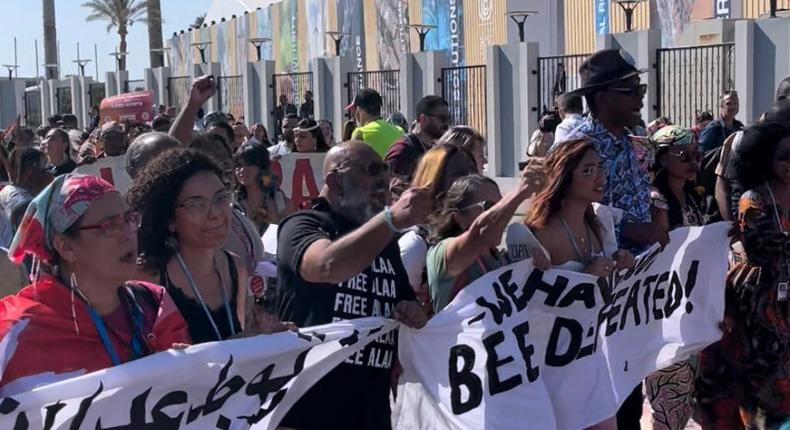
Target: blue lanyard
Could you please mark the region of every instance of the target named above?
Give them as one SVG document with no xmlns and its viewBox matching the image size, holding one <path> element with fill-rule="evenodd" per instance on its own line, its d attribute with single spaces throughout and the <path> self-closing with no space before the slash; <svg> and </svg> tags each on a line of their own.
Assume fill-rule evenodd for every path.
<svg viewBox="0 0 790 430">
<path fill-rule="evenodd" d="M 114 366 L 120 365 L 122 363 L 109 337 L 107 330 L 103 321 L 93 307 L 86 303 L 93 323 L 104 347 L 111 359 Z M 133 312 L 133 324 L 131 338 L 132 360 L 142 357 L 142 346 L 138 335 L 134 330 L 142 328 L 142 316 L 140 312 Z"/>
</svg>

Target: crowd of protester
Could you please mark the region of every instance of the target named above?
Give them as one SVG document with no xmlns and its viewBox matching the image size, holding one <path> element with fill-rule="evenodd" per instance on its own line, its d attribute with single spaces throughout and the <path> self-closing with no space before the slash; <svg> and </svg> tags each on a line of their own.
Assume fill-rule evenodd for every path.
<svg viewBox="0 0 790 430">
<path fill-rule="evenodd" d="M 197 78 L 180 113 L 160 105 L 151 124 L 100 123 L 95 109 L 86 130 L 78 129 L 74 115 L 55 116 L 35 131 L 14 125 L 3 134 L 0 175 L 6 184 L 0 191 L 0 277 L 3 345 L 12 344 L 0 368 L 0 394 L 12 394 L 45 371 L 54 380 L 117 365 L 170 348 L 369 316 L 389 317 L 420 329 L 468 284 L 503 265 L 529 258 L 537 269 L 557 268 L 602 277 L 633 266 L 636 255 L 654 244 L 667 245 L 673 229 L 724 220 L 734 222 L 728 285 L 707 285 L 726 291 L 723 339 L 687 360 L 656 372 L 634 389 L 616 414 L 592 429 L 638 429 L 646 394 L 655 429 L 683 430 L 692 418 L 704 428 L 777 429 L 790 415 L 790 334 L 787 285 L 790 271 L 790 77 L 778 87 L 775 106 L 748 127 L 738 121 L 738 93 L 722 93 L 718 115 L 699 111 L 693 128 L 682 128 L 663 116 L 645 125 L 640 116 L 646 91 L 638 70 L 616 49 L 594 53 L 579 67 L 580 88 L 560 95 L 525 147 L 525 168 L 513 189 L 503 190 L 486 172 L 486 140 L 476 129 L 453 124 L 446 100 L 428 95 L 417 103 L 414 118 L 382 117 L 382 95 L 371 89 L 360 90 L 347 108 L 350 119 L 338 127 L 343 140 L 335 141 L 333 123 L 314 118 L 311 92 L 298 107 L 283 96 L 274 112 L 276 130 L 202 108 L 217 91 L 212 77 Z M 375 367 L 362 360 L 346 360 L 316 384 L 287 413 L 280 425 L 294 429 L 342 428 L 390 429 L 390 396 L 397 360 Z M 316 199 L 296 208 L 283 190 L 272 162 L 293 153 L 323 153 L 323 185 Z M 125 196 L 103 179 L 73 171 L 107 157 L 122 157 L 132 184 Z M 277 267 L 275 303 L 259 290 L 254 268 L 267 259 Z M 395 286 L 386 297 L 353 285 L 360 278 Z M 267 257 L 260 237 L 270 228 L 277 228 L 277 256 Z M 348 307 L 340 295 L 375 299 L 380 306 Z M 375 348 L 396 353 L 393 343 L 372 342 L 360 355 Z M 51 353 L 57 343 L 71 344 L 68 354 Z"/>
</svg>

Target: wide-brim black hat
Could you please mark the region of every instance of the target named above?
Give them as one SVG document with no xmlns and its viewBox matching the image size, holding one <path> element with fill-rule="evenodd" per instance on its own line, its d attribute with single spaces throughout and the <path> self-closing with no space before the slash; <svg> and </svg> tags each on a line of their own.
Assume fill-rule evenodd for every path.
<svg viewBox="0 0 790 430">
<path fill-rule="evenodd" d="M 577 89 L 572 91 L 573 94 L 583 95 L 591 93 L 611 83 L 627 79 L 648 72 L 644 69 L 637 69 L 633 58 L 625 50 L 611 49 L 598 51 L 594 54 L 584 61 L 580 67 L 578 72 L 581 79 L 581 86 Z"/>
</svg>

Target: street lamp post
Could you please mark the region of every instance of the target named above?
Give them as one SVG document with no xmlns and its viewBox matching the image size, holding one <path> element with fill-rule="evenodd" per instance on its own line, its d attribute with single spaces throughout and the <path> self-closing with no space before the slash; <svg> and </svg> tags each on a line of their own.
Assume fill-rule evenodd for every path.
<svg viewBox="0 0 790 430">
<path fill-rule="evenodd" d="M 425 52 L 425 42 L 427 34 L 433 29 L 438 27 L 434 25 L 418 24 L 413 24 L 408 26 L 413 29 L 418 33 L 420 44 L 420 52 Z"/>
<path fill-rule="evenodd" d="M 256 48 L 257 60 L 259 63 L 262 59 L 262 55 L 261 48 L 263 44 L 271 41 L 271 39 L 269 38 L 264 37 L 262 38 L 250 38 L 249 41 Z"/>
<path fill-rule="evenodd" d="M 120 71 L 121 67 L 121 63 L 124 58 L 129 55 L 129 52 L 120 52 L 116 51 L 108 54 L 116 59 L 116 71 Z"/>
<path fill-rule="evenodd" d="M 77 60 L 72 61 L 78 65 L 80 72 L 80 76 L 85 76 L 85 68 L 88 63 L 92 61 L 88 59 L 77 59 Z"/>
<path fill-rule="evenodd" d="M 506 13 L 506 16 L 510 17 L 516 24 L 519 30 L 519 34 L 520 42 L 525 42 L 525 22 L 530 15 L 535 15 L 539 12 L 535 11 L 512 11 Z"/>
<path fill-rule="evenodd" d="M 340 56 L 342 42 L 343 38 L 347 36 L 351 36 L 351 33 L 335 31 L 327 31 L 326 34 L 332 38 L 335 44 L 335 55 Z"/>
<path fill-rule="evenodd" d="M 626 22 L 626 32 L 629 32 L 633 30 L 633 15 L 635 8 L 641 3 L 645 0 L 611 0 L 622 8 L 625 14 Z"/>
<path fill-rule="evenodd" d="M 191 46 L 195 47 L 199 52 L 201 57 L 201 63 L 205 64 L 206 62 L 206 50 L 211 44 L 212 46 L 212 42 L 196 42 L 191 44 Z"/>
<path fill-rule="evenodd" d="M 8 70 L 9 75 L 8 76 L 9 80 L 12 80 L 14 72 L 20 67 L 16 65 L 12 65 L 4 64 L 2 66 L 7 68 Z"/>
</svg>

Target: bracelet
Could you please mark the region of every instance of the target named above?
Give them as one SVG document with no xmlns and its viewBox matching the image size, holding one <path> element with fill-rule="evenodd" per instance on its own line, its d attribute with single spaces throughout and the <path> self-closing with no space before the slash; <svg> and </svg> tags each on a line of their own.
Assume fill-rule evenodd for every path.
<svg viewBox="0 0 790 430">
<path fill-rule="evenodd" d="M 404 229 L 400 229 L 395 226 L 393 222 L 391 209 L 389 206 L 385 206 L 383 211 L 385 220 L 389 228 L 395 233 L 401 234 L 409 231 L 409 228 Z"/>
</svg>

